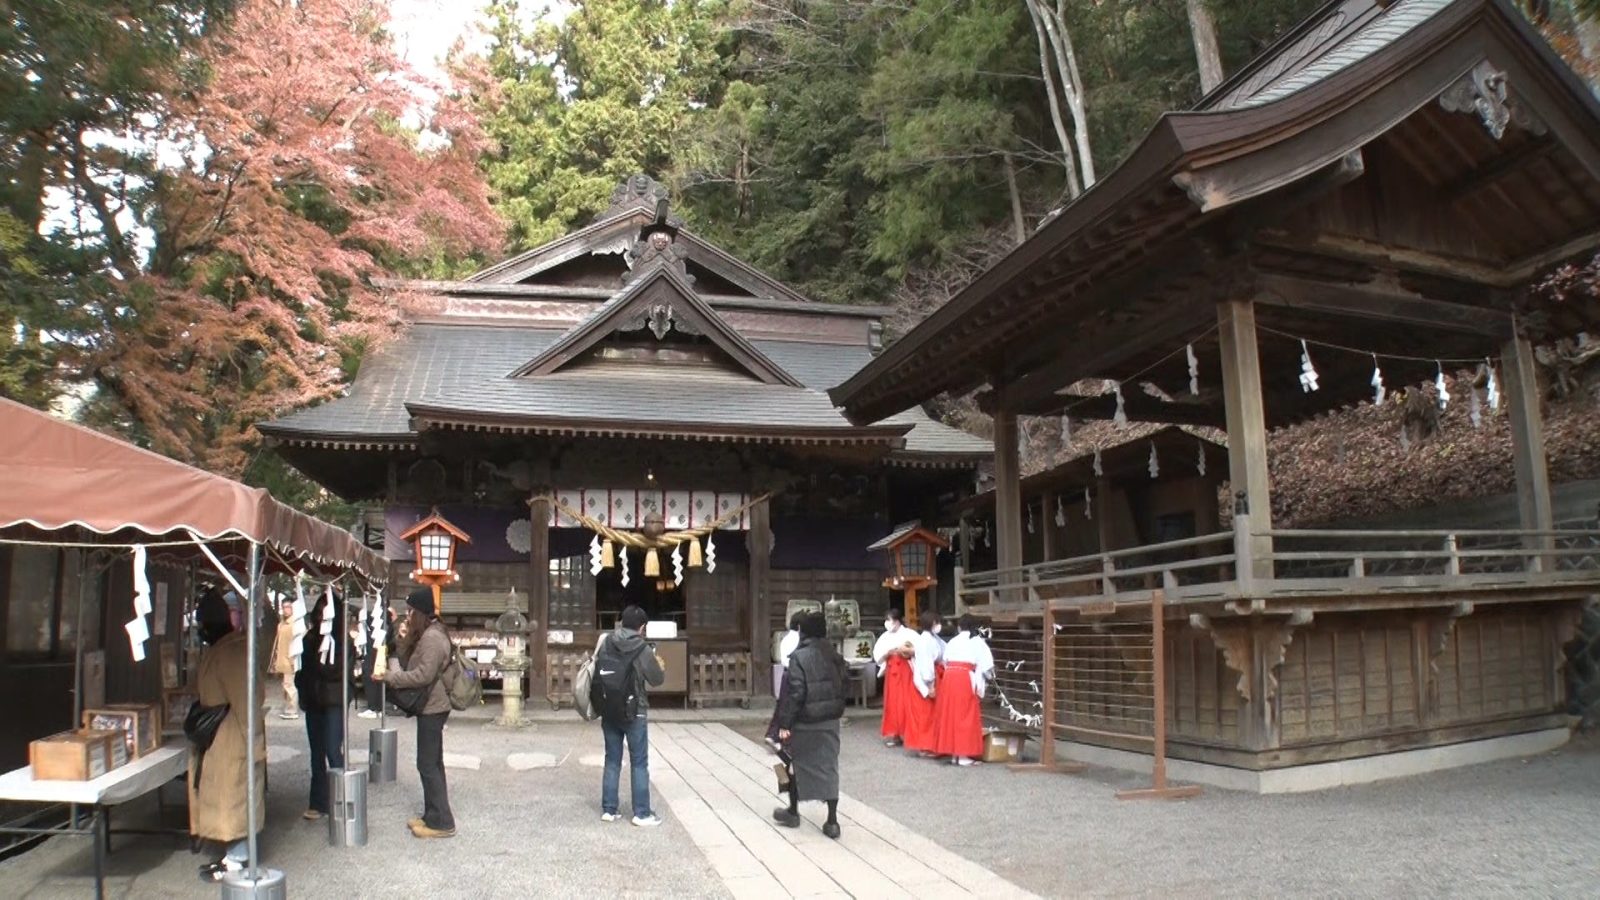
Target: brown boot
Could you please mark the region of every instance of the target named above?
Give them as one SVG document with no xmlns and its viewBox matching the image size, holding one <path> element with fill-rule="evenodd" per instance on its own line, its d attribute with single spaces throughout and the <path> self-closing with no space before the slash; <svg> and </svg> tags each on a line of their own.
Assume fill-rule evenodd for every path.
<svg viewBox="0 0 1600 900">
<path fill-rule="evenodd" d="M 414 831 L 418 828 L 424 826 L 424 820 L 421 816 L 408 820 L 407 825 L 408 828 Z"/>
<path fill-rule="evenodd" d="M 455 829 L 445 830 L 434 829 L 423 823 L 411 829 L 414 836 L 418 838 L 448 838 L 455 836 Z"/>
</svg>

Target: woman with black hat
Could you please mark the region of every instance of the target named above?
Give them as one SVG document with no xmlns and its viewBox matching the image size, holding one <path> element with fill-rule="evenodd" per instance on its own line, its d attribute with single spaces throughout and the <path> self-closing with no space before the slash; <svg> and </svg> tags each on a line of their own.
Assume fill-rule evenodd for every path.
<svg viewBox="0 0 1600 900">
<path fill-rule="evenodd" d="M 423 789 L 424 815 L 407 823 L 417 838 L 443 838 L 455 835 L 455 823 L 449 804 L 443 756 L 443 731 L 452 707 L 443 680 L 444 672 L 452 657 L 452 645 L 447 632 L 436 613 L 432 589 L 424 587 L 411 592 L 407 599 L 408 606 L 406 635 L 398 647 L 398 666 L 381 675 L 391 692 L 422 689 L 422 696 L 406 712 L 415 715 L 417 723 L 417 767 Z"/>
</svg>

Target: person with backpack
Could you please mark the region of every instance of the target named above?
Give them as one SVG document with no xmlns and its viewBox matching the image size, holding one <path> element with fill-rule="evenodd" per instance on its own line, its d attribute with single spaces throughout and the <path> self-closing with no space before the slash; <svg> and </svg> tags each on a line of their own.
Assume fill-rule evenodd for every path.
<svg viewBox="0 0 1600 900">
<path fill-rule="evenodd" d="M 443 751 L 443 732 L 453 704 L 444 680 L 454 658 L 454 647 L 444 626 L 435 613 L 432 588 L 423 587 L 412 591 L 407 598 L 408 609 L 406 635 L 399 645 L 396 666 L 382 673 L 383 680 L 392 692 L 421 690 L 421 695 L 412 711 L 416 718 L 417 768 L 423 789 L 424 815 L 409 820 L 408 825 L 414 836 L 420 838 L 447 838 L 455 835 L 456 826 L 449 803 Z"/>
<path fill-rule="evenodd" d="M 827 818 L 821 829 L 828 838 L 837 839 L 840 835 L 837 813 L 839 786 L 840 721 L 844 712 L 848 665 L 827 636 L 826 618 L 822 612 L 809 613 L 801 622 L 801 643 L 789 660 L 784 695 L 778 706 L 779 736 L 791 767 L 788 782 L 789 806 L 775 810 L 772 817 L 782 826 L 796 828 L 801 821 L 797 805 L 801 800 L 826 802 Z"/>
<path fill-rule="evenodd" d="M 618 627 L 601 641 L 596 653 L 591 692 L 594 710 L 601 720 L 605 746 L 605 757 L 602 784 L 602 821 L 611 822 L 619 819 L 619 792 L 623 744 L 626 739 L 630 763 L 630 784 L 632 799 L 632 824 L 650 828 L 662 822 L 651 809 L 648 768 L 647 687 L 664 684 L 665 670 L 653 646 L 646 643 L 641 633 L 649 617 L 641 607 L 631 605 L 623 609 Z"/>
</svg>

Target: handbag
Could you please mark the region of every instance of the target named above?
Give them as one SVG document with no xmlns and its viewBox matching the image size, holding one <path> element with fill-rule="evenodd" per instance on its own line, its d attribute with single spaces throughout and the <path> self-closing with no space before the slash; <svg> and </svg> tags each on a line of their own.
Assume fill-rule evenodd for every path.
<svg viewBox="0 0 1600 900">
<path fill-rule="evenodd" d="M 205 755 L 211 745 L 220 726 L 230 712 L 230 705 L 225 703 L 213 706 L 208 706 L 195 702 L 190 708 L 185 718 L 183 730 L 186 737 L 196 749 L 197 757 L 195 767 L 194 784 L 197 794 L 200 786 Z"/>
</svg>

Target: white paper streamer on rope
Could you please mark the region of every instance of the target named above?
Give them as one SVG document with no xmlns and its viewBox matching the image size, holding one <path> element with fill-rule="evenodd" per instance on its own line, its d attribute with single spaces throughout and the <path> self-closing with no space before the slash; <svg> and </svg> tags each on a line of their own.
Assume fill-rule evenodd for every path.
<svg viewBox="0 0 1600 900">
<path fill-rule="evenodd" d="M 1013 722 L 1019 722 L 1030 727 L 1039 727 L 1042 722 L 1042 715 L 1022 713 L 1014 707 L 1008 697 L 996 686 L 996 694 L 999 705 L 1008 712 Z M 1035 701 L 1036 708 L 1042 708 L 1042 702 Z"/>
<path fill-rule="evenodd" d="M 620 578 L 620 582 L 623 587 L 627 587 L 630 583 L 630 575 L 628 557 L 629 555 L 626 546 L 619 546 L 617 550 Z M 711 563 L 708 555 L 708 572 Z M 709 555 L 709 539 L 708 541 L 708 553 Z"/>
<path fill-rule="evenodd" d="M 357 648 L 365 648 L 368 644 L 368 606 L 370 599 L 367 594 L 363 592 L 361 615 L 356 619 L 357 631 L 355 640 Z"/>
<path fill-rule="evenodd" d="M 1197 465 L 1198 474 L 1202 476 L 1206 475 L 1207 467 L 1206 459 L 1205 442 L 1202 440 L 1196 442 L 1198 446 Z"/>
<path fill-rule="evenodd" d="M 300 671 L 303 664 L 304 637 L 308 630 L 306 620 L 308 610 L 304 592 L 304 572 L 297 574 L 294 584 L 295 588 L 295 599 L 291 605 L 290 621 L 293 640 L 289 650 L 294 672 Z"/>
<path fill-rule="evenodd" d="M 1031 506 L 1026 507 L 1026 529 L 1028 534 L 1034 534 L 1036 530 L 1032 509 Z"/>
<path fill-rule="evenodd" d="M 369 631 L 374 648 L 383 647 L 387 642 L 387 623 L 386 604 L 384 600 L 382 588 L 377 589 L 369 615 Z"/>
<path fill-rule="evenodd" d="M 1480 395 L 1478 389 L 1474 386 L 1469 389 L 1469 420 L 1474 429 L 1481 428 L 1482 422 L 1482 413 Z"/>
<path fill-rule="evenodd" d="M 1071 426 L 1069 415 L 1063 414 L 1061 418 L 1061 442 L 1064 449 L 1070 449 L 1072 445 Z"/>
<path fill-rule="evenodd" d="M 1091 496 L 1089 488 L 1084 487 L 1084 517 L 1087 519 L 1092 519 L 1092 505 Z"/>
<path fill-rule="evenodd" d="M 333 591 L 331 585 L 325 589 L 325 597 L 324 610 L 320 626 L 320 633 L 322 637 L 320 648 L 320 658 L 323 663 L 331 665 L 335 663 L 336 653 L 336 646 L 334 634 L 334 612 Z"/>
<path fill-rule="evenodd" d="M 1299 381 L 1303 392 L 1308 393 L 1319 390 L 1318 374 L 1309 356 L 1309 351 L 1306 342 L 1303 338 L 1300 342 L 1302 347 L 1301 362 L 1301 372 L 1299 376 Z"/>
<path fill-rule="evenodd" d="M 145 658 L 145 645 L 149 638 L 149 626 L 146 618 L 153 610 L 148 574 L 148 557 L 146 549 L 143 545 L 133 545 L 132 576 L 134 595 L 134 618 L 124 625 L 129 638 L 131 655 L 135 662 L 142 662 Z"/>
<path fill-rule="evenodd" d="M 1386 389 L 1377 356 L 1374 353 L 1373 358 L 1374 367 L 1370 382 L 1371 385 L 1374 389 L 1374 397 L 1373 402 L 1375 406 L 1381 406 L 1384 402 L 1386 395 Z"/>
<path fill-rule="evenodd" d="M 1445 376 L 1442 369 L 1442 364 L 1435 362 L 1438 368 L 1436 378 L 1435 385 L 1438 396 L 1438 406 L 1441 411 L 1445 410 L 1448 406 L 1451 396 L 1449 392 Z"/>
<path fill-rule="evenodd" d="M 593 538 L 589 547 L 590 571 L 592 576 L 598 576 L 604 567 L 602 562 L 603 556 L 601 539 L 597 533 Z"/>
<path fill-rule="evenodd" d="M 684 562 L 681 550 L 681 545 L 674 545 L 671 555 L 671 560 L 673 569 L 675 585 L 682 585 L 684 578 Z"/>
<path fill-rule="evenodd" d="M 713 535 L 707 533 L 704 550 L 703 562 L 707 573 L 714 573 L 716 566 L 716 556 Z"/>
<path fill-rule="evenodd" d="M 1498 411 L 1501 400 L 1501 395 L 1495 369 L 1491 361 L 1486 358 L 1485 365 L 1487 372 L 1487 380 L 1486 391 L 1489 408 L 1492 412 Z"/>
<path fill-rule="evenodd" d="M 1156 445 L 1152 441 L 1150 445 L 1150 450 L 1147 467 L 1150 478 L 1155 479 L 1159 477 L 1160 469 Z"/>
<path fill-rule="evenodd" d="M 1064 527 L 1066 524 L 1066 516 L 1063 497 L 1058 494 L 1056 498 L 1057 502 L 1057 506 L 1054 518 L 1055 524 L 1059 527 Z"/>
<path fill-rule="evenodd" d="M 992 530 L 991 523 L 986 522 L 983 529 L 983 534 L 984 546 L 988 548 L 992 547 Z"/>
<path fill-rule="evenodd" d="M 1197 397 L 1199 393 L 1198 386 L 1198 359 L 1195 353 L 1193 344 L 1191 343 L 1186 345 L 1186 356 L 1188 368 L 1190 393 Z"/>
<path fill-rule="evenodd" d="M 1104 472 L 1103 469 L 1100 449 L 1096 448 L 1093 457 L 1092 466 L 1093 474 L 1097 477 L 1103 476 Z"/>
<path fill-rule="evenodd" d="M 1113 419 L 1114 424 L 1119 428 L 1126 428 L 1128 425 L 1128 418 L 1125 411 L 1125 403 L 1120 383 L 1112 382 L 1112 388 L 1115 399 L 1115 409 Z"/>
</svg>

